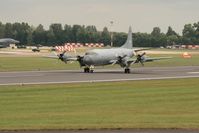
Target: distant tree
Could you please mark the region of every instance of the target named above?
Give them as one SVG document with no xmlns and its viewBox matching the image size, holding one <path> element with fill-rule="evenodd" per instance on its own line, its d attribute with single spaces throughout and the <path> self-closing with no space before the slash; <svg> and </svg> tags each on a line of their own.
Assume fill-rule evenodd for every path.
<svg viewBox="0 0 199 133">
<path fill-rule="evenodd" d="M 46 31 L 44 29 L 43 25 L 39 24 L 36 28 L 37 29 L 34 29 L 32 36 L 33 40 L 35 44 L 42 44 L 42 45 L 46 43 Z"/>
<path fill-rule="evenodd" d="M 161 29 L 158 27 L 154 27 L 152 32 L 151 33 L 151 46 L 154 47 L 166 46 L 167 44 L 167 38 L 165 34 L 163 33 L 161 33 Z"/>
<path fill-rule="evenodd" d="M 125 42 L 127 38 L 127 34 L 125 33 L 113 33 L 113 45 L 114 47 L 118 47 L 122 46 Z"/>
<path fill-rule="evenodd" d="M 60 23 L 51 24 L 47 30 L 44 29 L 43 25 L 39 25 L 35 28 L 27 23 L 8 23 L 4 24 L 0 21 L 0 38 L 12 38 L 20 41 L 23 45 L 39 44 L 51 46 L 52 45 L 58 45 L 62 44 L 66 42 L 93 43 L 103 43 L 106 45 L 110 45 L 110 34 L 107 27 L 104 27 L 103 31 L 97 31 L 96 27 L 92 25 L 87 26 L 75 25 L 72 26 L 65 24 L 64 29 Z M 133 33 L 133 38 L 134 46 L 143 47 L 156 47 L 169 45 L 174 44 L 199 44 L 199 22 L 192 24 L 185 24 L 184 28 L 182 32 L 182 37 L 177 33 L 169 26 L 166 34 L 162 33 L 160 27 L 154 27 L 152 32 L 150 34 L 146 33 Z M 114 46 L 121 46 L 126 41 L 127 33 L 115 32 L 113 38 L 113 42 Z"/>
<path fill-rule="evenodd" d="M 27 32 L 27 43 L 25 44 L 29 45 L 32 45 L 33 43 L 33 27 L 30 27 Z"/>
<path fill-rule="evenodd" d="M 29 33 L 31 30 L 30 29 L 30 25 L 29 27 L 28 23 L 21 22 L 23 23 L 16 23 L 12 24 L 12 38 L 19 40 L 21 44 L 27 44 L 27 40 Z"/>
<path fill-rule="evenodd" d="M 24 26 L 23 28 L 21 23 L 15 23 L 13 24 L 12 25 L 12 30 L 13 38 L 16 39 L 16 37 L 19 41 L 20 39 L 20 42 L 24 43 L 24 38 L 23 40 L 24 33 L 23 35 L 24 31 Z"/>
<path fill-rule="evenodd" d="M 3 38 L 4 36 L 5 29 L 5 25 L 1 22 L 0 23 L 0 38 Z"/>
<path fill-rule="evenodd" d="M 7 38 L 13 38 L 14 37 L 13 28 L 12 24 L 10 23 L 6 23 L 5 26 L 4 33 L 4 37 Z"/>
<path fill-rule="evenodd" d="M 84 26 L 81 26 L 77 29 L 76 34 L 76 42 L 79 43 L 85 43 L 85 40 L 86 34 Z"/>
<path fill-rule="evenodd" d="M 55 38 L 54 42 L 58 44 L 63 44 L 64 42 L 64 38 L 62 25 L 57 23 L 55 24 L 51 24 L 50 27 L 50 31 L 53 32 Z"/>
<path fill-rule="evenodd" d="M 199 22 L 195 23 L 194 24 L 195 32 L 196 44 L 198 44 L 199 46 Z"/>
<path fill-rule="evenodd" d="M 97 32 L 97 30 L 95 26 L 87 26 L 85 29 L 86 38 L 85 42 L 92 43 L 96 43 L 100 41 L 100 38 L 99 40 L 100 36 L 99 32 Z"/>
<path fill-rule="evenodd" d="M 192 37 L 190 38 L 194 37 L 195 33 L 194 26 L 193 28 L 192 24 L 186 24 L 184 27 L 183 32 L 183 36 L 186 37 Z"/>
<path fill-rule="evenodd" d="M 171 35 L 167 37 L 167 45 L 173 45 L 177 44 L 178 40 L 178 37 L 175 35 Z"/>
<path fill-rule="evenodd" d="M 178 35 L 169 25 L 166 35 L 169 36 L 174 36 L 172 35 L 178 36 Z"/>
<path fill-rule="evenodd" d="M 197 35 L 196 29 L 198 28 L 196 28 L 195 27 L 196 26 L 197 27 L 197 23 L 196 25 L 195 23 L 195 26 L 193 26 L 192 24 L 187 24 L 184 26 L 183 33 L 183 43 L 186 44 L 196 44 L 198 39 L 197 40 L 197 36 L 196 33 Z"/>
<path fill-rule="evenodd" d="M 179 41 L 179 36 L 169 25 L 168 30 L 166 34 L 167 38 L 167 45 L 174 45 L 178 43 Z"/>
<path fill-rule="evenodd" d="M 151 40 L 152 42 L 152 38 L 151 34 L 143 33 L 137 32 L 139 33 L 135 33 L 133 36 L 133 38 L 134 46 L 139 47 L 152 47 Z"/>
<path fill-rule="evenodd" d="M 72 30 L 72 41 L 76 43 L 78 42 L 78 34 L 77 34 L 79 30 L 81 30 L 82 27 L 79 25 L 73 25 Z"/>
<path fill-rule="evenodd" d="M 71 26 L 66 24 L 64 27 L 63 36 L 64 42 L 67 42 L 72 43 L 73 41 L 72 28 Z"/>
<path fill-rule="evenodd" d="M 154 27 L 152 32 L 151 33 L 152 36 L 160 36 L 161 32 L 161 29 L 158 27 Z"/>
<path fill-rule="evenodd" d="M 97 32 L 97 28 L 96 27 L 92 25 L 93 26 L 88 26 L 87 25 L 86 30 L 88 33 L 92 33 Z"/>
<path fill-rule="evenodd" d="M 54 33 L 52 29 L 49 29 L 46 33 L 46 37 L 47 41 L 46 41 L 49 46 L 59 45 L 61 45 L 57 43 L 55 34 Z"/>
<path fill-rule="evenodd" d="M 110 45 L 110 35 L 107 27 L 104 27 L 104 28 L 101 34 L 101 38 L 100 42 L 104 43 L 106 45 Z"/>
</svg>

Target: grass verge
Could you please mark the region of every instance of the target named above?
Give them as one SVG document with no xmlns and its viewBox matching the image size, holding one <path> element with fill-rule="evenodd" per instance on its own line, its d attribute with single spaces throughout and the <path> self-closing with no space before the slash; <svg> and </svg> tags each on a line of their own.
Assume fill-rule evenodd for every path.
<svg viewBox="0 0 199 133">
<path fill-rule="evenodd" d="M 153 80 L 149 81 L 136 81 L 120 82 L 98 83 L 68 84 L 42 85 L 9 86 L 0 86 L 0 130 L 49 129 L 90 129 L 113 128 L 199 128 L 199 83 L 198 85 L 199 78 L 193 78 L 191 79 Z"/>
<path fill-rule="evenodd" d="M 62 62 L 55 59 L 44 58 L 40 57 L 0 57 L 0 71 L 24 71 L 51 70 L 55 70 L 74 69 L 80 69 L 79 64 L 76 62 L 65 64 Z M 193 57 L 189 59 L 185 59 L 180 56 L 182 55 L 172 55 L 173 58 L 154 62 L 146 63 L 145 64 L 146 67 L 163 67 L 182 66 L 199 66 L 199 55 L 193 55 Z M 106 68 L 111 68 L 115 67 L 116 68 L 120 68 L 120 66 L 118 65 L 111 66 L 113 65 L 109 66 L 104 67 Z M 138 64 L 136 64 L 131 67 L 139 67 L 142 65 Z M 148 55 L 151 57 L 157 57 L 158 55 Z M 159 55 L 160 56 L 162 57 L 167 56 L 167 57 L 171 55 Z"/>
</svg>

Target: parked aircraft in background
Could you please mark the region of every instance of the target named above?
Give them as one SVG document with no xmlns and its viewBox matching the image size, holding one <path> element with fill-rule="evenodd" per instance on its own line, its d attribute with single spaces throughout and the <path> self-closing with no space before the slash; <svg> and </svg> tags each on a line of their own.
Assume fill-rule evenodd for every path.
<svg viewBox="0 0 199 133">
<path fill-rule="evenodd" d="M 14 44 L 21 43 L 19 41 L 9 38 L 2 38 L 4 39 L 0 39 L 0 48 L 10 47 L 9 46 L 10 44 Z"/>
<path fill-rule="evenodd" d="M 164 57 L 154 58 L 145 57 L 145 52 L 141 54 L 137 54 L 138 51 L 142 51 L 147 49 L 133 49 L 132 31 L 130 26 L 127 40 L 124 45 L 118 48 L 100 49 L 94 49 L 86 52 L 85 55 L 81 56 L 74 56 L 76 57 L 69 56 L 64 52 L 60 54 L 57 54 L 57 57 L 53 56 L 55 57 L 49 56 L 49 57 L 53 58 L 57 58 L 66 63 L 69 61 L 78 61 L 81 67 L 84 67 L 84 72 L 87 73 L 93 73 L 94 71 L 94 67 L 97 66 L 101 66 L 118 64 L 119 65 L 123 68 L 125 73 L 130 73 L 130 66 L 136 63 L 140 63 L 143 65 L 144 62 L 151 62 L 155 60 L 168 59 Z M 135 60 L 131 57 L 136 56 Z"/>
</svg>

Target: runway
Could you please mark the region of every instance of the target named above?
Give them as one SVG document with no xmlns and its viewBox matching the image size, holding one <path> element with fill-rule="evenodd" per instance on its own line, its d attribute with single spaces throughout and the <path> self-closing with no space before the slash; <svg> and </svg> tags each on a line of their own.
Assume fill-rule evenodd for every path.
<svg viewBox="0 0 199 133">
<path fill-rule="evenodd" d="M 63 70 L 41 71 L 34 71 L 14 72 L 0 72 L 0 85 L 11 85 L 32 84 L 43 84 L 64 83 L 71 83 L 92 82 L 101 82 L 118 81 L 139 80 L 145 80 L 162 79 L 183 78 L 199 77 L 199 66 L 187 66 L 185 67 L 148 67 L 132 68 L 131 73 L 129 74 L 124 74 L 123 69 L 95 69 L 95 73 L 84 73 L 83 74 L 82 69 L 76 70 Z"/>
</svg>

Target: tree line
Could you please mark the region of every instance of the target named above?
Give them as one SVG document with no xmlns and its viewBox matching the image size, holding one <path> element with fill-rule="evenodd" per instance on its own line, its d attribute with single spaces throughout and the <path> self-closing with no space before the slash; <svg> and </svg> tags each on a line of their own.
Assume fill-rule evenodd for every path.
<svg viewBox="0 0 199 133">
<path fill-rule="evenodd" d="M 58 23 L 51 24 L 47 30 L 46 30 L 42 24 L 39 24 L 37 27 L 31 26 L 27 23 L 21 22 L 23 23 L 4 23 L 0 22 L 0 38 L 12 38 L 20 41 L 22 45 L 39 45 L 37 44 L 48 46 L 53 46 L 62 44 L 67 42 L 70 43 L 103 43 L 106 45 L 110 45 L 111 41 L 111 34 L 107 27 L 104 27 L 102 31 L 98 31 L 96 27 L 92 25 L 91 26 L 77 25 L 73 25 L 73 26 L 65 24 L 64 26 Z M 173 30 L 171 26 L 169 26 L 167 32 L 163 33 L 159 27 L 154 27 L 151 33 L 142 33 L 138 32 L 133 34 L 134 46 L 139 47 L 156 47 L 172 45 L 176 45 L 199 44 L 199 22 L 191 24 L 185 24 L 182 31 L 182 35 L 180 35 Z M 125 42 L 127 37 L 127 33 L 119 32 L 113 32 L 113 42 L 114 46 L 121 46 Z"/>
</svg>

